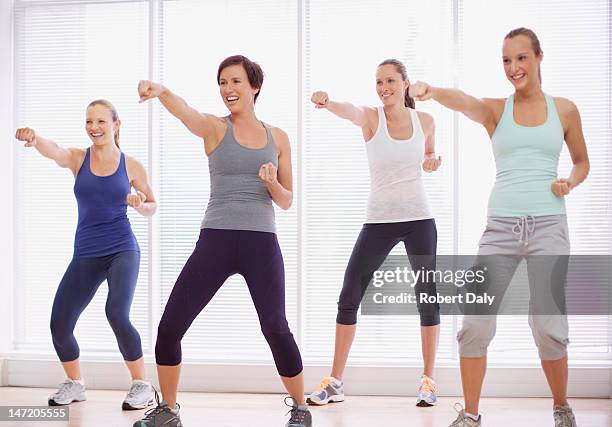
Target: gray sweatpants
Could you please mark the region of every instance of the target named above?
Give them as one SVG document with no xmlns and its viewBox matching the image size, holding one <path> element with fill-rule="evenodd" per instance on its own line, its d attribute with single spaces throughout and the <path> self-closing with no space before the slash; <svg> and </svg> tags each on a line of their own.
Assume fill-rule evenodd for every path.
<svg viewBox="0 0 612 427">
<path fill-rule="evenodd" d="M 509 255 L 502 263 L 496 263 L 495 277 L 496 285 L 507 288 L 522 258 L 526 258 L 529 283 L 532 295 L 536 294 L 533 288 L 538 286 L 538 277 L 542 277 L 542 265 L 534 260 L 536 255 L 569 255 L 570 247 L 566 215 L 549 215 L 551 216 L 497 217 L 488 217 L 487 226 L 479 243 L 478 256 L 493 255 Z M 569 342 L 567 316 L 563 314 L 529 314 L 529 322 L 541 360 L 558 360 L 566 355 Z M 487 353 L 487 348 L 496 333 L 496 315 L 465 315 L 462 326 L 457 335 L 461 357 L 484 357 Z"/>
</svg>

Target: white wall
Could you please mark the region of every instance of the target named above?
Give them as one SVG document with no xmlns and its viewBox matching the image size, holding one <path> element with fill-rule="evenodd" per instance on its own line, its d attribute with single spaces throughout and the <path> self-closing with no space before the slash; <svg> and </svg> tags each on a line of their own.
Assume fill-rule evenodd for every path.
<svg viewBox="0 0 612 427">
<path fill-rule="evenodd" d="M 0 210 L 0 260 L 0 326 L 0 379 L 0 385 L 2 385 L 4 376 L 3 369 L 4 364 L 2 355 L 11 350 L 13 326 L 12 319 L 13 254 L 13 153 L 14 141 L 12 137 L 13 127 L 13 24 L 12 16 L 13 0 L 2 0 L 0 4 L 0 133 L 0 198 L 2 206 Z"/>
</svg>

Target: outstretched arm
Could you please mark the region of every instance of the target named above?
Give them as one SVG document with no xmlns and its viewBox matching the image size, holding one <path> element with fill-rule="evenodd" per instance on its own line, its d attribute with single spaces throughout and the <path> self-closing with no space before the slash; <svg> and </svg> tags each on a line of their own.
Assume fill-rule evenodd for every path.
<svg viewBox="0 0 612 427">
<path fill-rule="evenodd" d="M 323 108 L 328 110 L 339 117 L 350 121 L 354 124 L 362 128 L 367 125 L 367 107 L 359 107 L 347 102 L 336 102 L 330 100 L 327 93 L 322 91 L 318 91 L 313 93 L 311 100 L 315 105 L 316 108 Z"/>
<path fill-rule="evenodd" d="M 158 98 L 167 111 L 180 120 L 181 120 L 191 133 L 204 139 L 205 141 L 214 135 L 214 124 L 215 116 L 208 114 L 204 114 L 199 112 L 187 104 L 185 100 L 162 85 L 157 83 L 146 80 L 140 80 L 138 87 L 138 91 L 141 103 L 150 99 Z"/>
<path fill-rule="evenodd" d="M 83 156 L 83 150 L 76 148 L 66 148 L 62 147 L 55 142 L 36 134 L 33 128 L 19 128 L 16 132 L 15 138 L 20 141 L 25 141 L 24 147 L 33 147 L 44 156 L 55 161 L 61 168 L 70 168 L 75 175 L 78 164 L 78 160 Z"/>
<path fill-rule="evenodd" d="M 433 87 L 424 82 L 416 82 L 409 87 L 409 95 L 418 101 L 423 101 L 432 99 L 450 109 L 460 112 L 470 119 L 483 125 L 491 135 L 495 129 L 497 122 L 494 106 L 500 100 L 488 99 L 479 99 L 465 93 L 460 90 L 456 89 L 443 88 Z"/>
</svg>

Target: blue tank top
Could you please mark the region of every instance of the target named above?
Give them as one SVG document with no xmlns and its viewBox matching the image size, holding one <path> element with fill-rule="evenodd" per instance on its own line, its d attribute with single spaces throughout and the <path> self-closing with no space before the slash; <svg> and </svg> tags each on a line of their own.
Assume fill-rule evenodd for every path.
<svg viewBox="0 0 612 427">
<path fill-rule="evenodd" d="M 558 163 L 564 140 L 563 128 L 552 97 L 546 94 L 547 118 L 544 124 L 531 127 L 518 125 L 514 119 L 514 94 L 507 98 L 502 116 L 492 137 L 492 145 L 497 171 L 495 184 L 489 199 L 488 216 L 503 217 L 558 215 L 565 214 L 564 198 L 556 197 L 551 189 L 551 185 L 557 178 Z"/>
<path fill-rule="evenodd" d="M 125 162 L 125 155 L 121 153 L 119 166 L 115 172 L 108 176 L 98 176 L 93 174 L 90 167 L 90 148 L 88 148 L 82 165 L 77 174 L 74 186 L 74 193 L 76 197 L 78 206 L 78 221 L 74 245 L 74 257 L 100 257 L 124 251 L 140 251 L 138 244 L 132 230 L 127 214 L 127 203 L 126 199 L 131 190 Z"/>
</svg>

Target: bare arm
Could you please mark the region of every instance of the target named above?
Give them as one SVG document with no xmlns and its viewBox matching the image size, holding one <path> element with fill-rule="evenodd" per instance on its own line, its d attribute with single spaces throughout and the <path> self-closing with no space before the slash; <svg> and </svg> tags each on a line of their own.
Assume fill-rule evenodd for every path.
<svg viewBox="0 0 612 427">
<path fill-rule="evenodd" d="M 426 82 L 416 82 L 410 86 L 409 90 L 412 97 L 417 100 L 422 101 L 432 99 L 450 109 L 460 112 L 470 119 L 483 125 L 491 135 L 495 129 L 497 122 L 495 111 L 495 107 L 499 100 L 489 99 L 479 99 L 465 93 L 457 89 L 441 88 L 429 86 Z"/>
<path fill-rule="evenodd" d="M 325 108 L 337 116 L 350 121 L 355 125 L 363 128 L 368 124 L 367 107 L 359 107 L 347 102 L 335 102 L 330 100 L 327 93 L 322 91 L 318 91 L 313 93 L 311 100 L 317 108 Z"/>
<path fill-rule="evenodd" d="M 265 184 L 272 199 L 279 207 L 285 210 L 289 209 L 292 204 L 293 195 L 292 188 L 292 174 L 291 153 L 289 140 L 287 134 L 281 130 L 277 128 L 272 130 L 274 138 L 278 143 L 279 150 L 278 165 L 277 169 L 272 163 L 268 163 L 261 166 L 259 173 L 260 177 Z"/>
<path fill-rule="evenodd" d="M 62 147 L 55 142 L 36 134 L 34 130 L 30 128 L 19 128 L 16 132 L 15 139 L 26 142 L 23 146 L 30 147 L 35 147 L 37 151 L 47 158 L 54 160 L 61 168 L 68 168 L 72 170 L 73 174 L 76 174 L 76 169 L 80 159 L 83 155 L 83 150 L 76 148 L 66 148 Z"/>
<path fill-rule="evenodd" d="M 433 117 L 427 113 L 423 112 L 417 112 L 425 135 L 425 149 L 422 167 L 425 172 L 433 172 L 438 169 L 442 161 L 441 156 L 436 156 L 435 149 L 435 123 Z"/>
<path fill-rule="evenodd" d="M 145 169 L 140 162 L 133 158 L 129 157 L 128 160 L 128 170 L 131 180 L 130 185 L 136 190 L 136 194 L 127 194 L 127 203 L 143 216 L 152 216 L 156 211 L 157 206 L 149 180 Z"/>
<path fill-rule="evenodd" d="M 202 138 L 206 141 L 210 139 L 215 133 L 214 121 L 216 117 L 209 114 L 204 114 L 199 112 L 187 104 L 185 100 L 172 92 L 167 88 L 160 84 L 145 80 L 139 82 L 138 90 L 141 103 L 147 100 L 157 97 L 168 112 L 183 122 L 191 133 Z"/>
<path fill-rule="evenodd" d="M 590 164 L 585 141 L 582 129 L 580 114 L 575 104 L 567 99 L 559 99 L 560 112 L 565 121 L 564 137 L 572 160 L 573 166 L 569 178 L 556 180 L 552 185 L 552 192 L 559 197 L 565 196 L 574 188 L 584 181 L 588 175 L 590 168 Z"/>
</svg>

